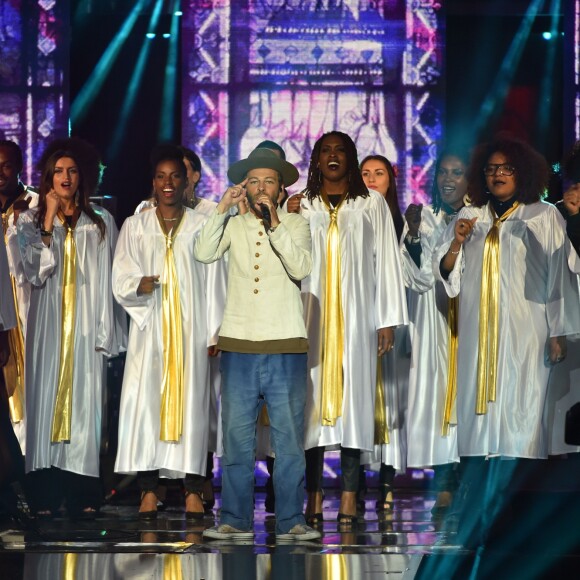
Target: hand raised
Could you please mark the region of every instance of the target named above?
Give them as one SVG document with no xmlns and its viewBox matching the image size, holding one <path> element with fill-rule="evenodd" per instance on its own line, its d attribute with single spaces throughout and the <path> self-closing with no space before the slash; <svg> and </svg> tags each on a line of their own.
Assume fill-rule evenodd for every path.
<svg viewBox="0 0 580 580">
<path fill-rule="evenodd" d="M 576 183 L 566 190 L 563 195 L 563 202 L 570 216 L 571 215 L 575 215 L 579 213 L 580 209 L 580 183 Z"/>
<path fill-rule="evenodd" d="M 418 234 L 421 222 L 422 204 L 410 204 L 405 212 L 405 216 L 410 234 L 415 238 Z"/>
<path fill-rule="evenodd" d="M 288 198 L 286 205 L 286 209 L 288 213 L 300 213 L 300 207 L 301 199 L 305 196 L 302 194 L 297 194 Z"/>
<path fill-rule="evenodd" d="M 471 234 L 473 230 L 474 225 L 477 220 L 477 217 L 470 219 L 458 219 L 455 224 L 455 240 L 458 244 L 462 245 L 465 241 Z"/>
</svg>

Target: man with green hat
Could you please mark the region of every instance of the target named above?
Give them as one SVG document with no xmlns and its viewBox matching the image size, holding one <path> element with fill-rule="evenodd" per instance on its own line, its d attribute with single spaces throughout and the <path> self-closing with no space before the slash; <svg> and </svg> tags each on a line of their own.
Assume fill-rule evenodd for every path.
<svg viewBox="0 0 580 580">
<path fill-rule="evenodd" d="M 321 533 L 306 526 L 303 513 L 305 464 L 303 447 L 304 413 L 306 390 L 307 339 L 303 316 L 299 281 L 309 275 L 312 266 L 309 224 L 302 216 L 288 213 L 278 207 L 277 201 L 281 188 L 297 182 L 298 172 L 294 166 L 267 149 L 255 149 L 247 158 L 232 164 L 227 175 L 236 185 L 229 187 L 201 232 L 195 248 L 195 258 L 207 264 L 228 254 L 228 285 L 225 310 L 218 343 L 221 352 L 223 456 L 222 461 L 222 507 L 219 525 L 204 531 L 204 537 L 214 539 L 251 539 L 253 535 L 253 499 L 256 422 L 262 396 L 265 400 L 270 420 L 271 438 L 275 454 L 274 486 L 276 497 L 276 534 L 278 541 L 310 540 L 319 538 Z M 248 201 L 250 212 L 228 218 L 230 209 L 244 198 Z"/>
</svg>

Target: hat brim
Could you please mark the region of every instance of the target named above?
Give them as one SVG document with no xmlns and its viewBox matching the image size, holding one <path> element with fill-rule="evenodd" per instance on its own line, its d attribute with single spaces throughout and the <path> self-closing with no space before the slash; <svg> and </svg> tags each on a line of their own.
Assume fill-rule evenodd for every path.
<svg viewBox="0 0 580 580">
<path fill-rule="evenodd" d="M 241 160 L 232 164 L 228 170 L 228 177 L 232 182 L 236 184 L 241 182 L 245 179 L 248 172 L 253 169 L 272 169 L 281 174 L 283 183 L 285 187 L 292 185 L 299 179 L 299 173 L 295 166 L 288 162 L 280 158 L 275 154 L 264 149 L 262 150 L 254 150 L 247 159 Z"/>
</svg>

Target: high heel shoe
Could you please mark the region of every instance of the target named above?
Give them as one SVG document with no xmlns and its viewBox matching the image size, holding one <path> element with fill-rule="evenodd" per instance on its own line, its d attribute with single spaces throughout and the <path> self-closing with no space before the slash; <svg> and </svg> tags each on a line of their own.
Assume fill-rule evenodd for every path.
<svg viewBox="0 0 580 580">
<path fill-rule="evenodd" d="M 143 505 L 143 501 L 146 496 L 151 493 L 155 496 L 156 504 L 157 506 L 157 496 L 156 491 L 152 490 L 148 490 L 141 493 L 141 503 L 140 510 L 138 516 L 140 520 L 149 521 L 153 520 L 157 518 L 157 507 L 153 510 L 141 511 L 141 506 Z"/>
<path fill-rule="evenodd" d="M 213 509 L 215 505 L 215 497 L 212 483 L 212 479 L 206 479 L 203 486 L 203 491 L 201 497 L 204 508 L 205 515 L 210 515 L 213 513 Z"/>
<path fill-rule="evenodd" d="M 185 513 L 186 517 L 186 520 L 202 520 L 205 515 L 205 510 L 199 511 L 187 511 L 187 508 Z M 199 498 L 203 505 L 202 493 L 195 491 L 189 492 L 191 491 L 186 491 L 185 493 L 186 503 L 188 497 L 195 494 Z"/>
<path fill-rule="evenodd" d="M 394 502 L 392 498 L 392 486 L 389 484 L 382 484 L 379 489 L 380 493 L 380 497 L 376 502 L 376 510 L 378 513 L 387 512 L 392 512 L 393 510 Z M 388 499 L 390 493 L 391 495 L 391 500 Z"/>
</svg>

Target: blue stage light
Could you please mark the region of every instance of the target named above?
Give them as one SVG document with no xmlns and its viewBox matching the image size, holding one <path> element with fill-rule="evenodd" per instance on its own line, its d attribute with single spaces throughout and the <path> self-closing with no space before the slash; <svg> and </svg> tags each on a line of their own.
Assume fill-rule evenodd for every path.
<svg viewBox="0 0 580 580">
<path fill-rule="evenodd" d="M 548 31 L 546 31 L 542 33 L 542 35 L 545 40 L 549 40 L 552 39 L 552 33 Z"/>
<path fill-rule="evenodd" d="M 156 37 L 156 34 L 152 32 L 148 32 L 147 34 L 146 32 L 146 36 L 148 39 L 152 39 Z"/>
</svg>

